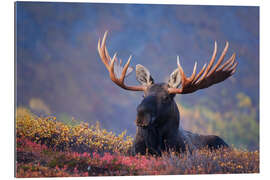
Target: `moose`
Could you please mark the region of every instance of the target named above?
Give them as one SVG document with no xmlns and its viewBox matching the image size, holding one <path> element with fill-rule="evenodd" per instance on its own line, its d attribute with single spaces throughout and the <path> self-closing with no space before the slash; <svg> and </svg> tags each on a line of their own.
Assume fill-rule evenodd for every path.
<svg viewBox="0 0 270 180">
<path fill-rule="evenodd" d="M 143 101 L 137 106 L 137 116 L 135 121 L 137 128 L 132 150 L 133 154 L 145 154 L 147 153 L 159 155 L 164 151 L 173 150 L 177 152 L 183 152 L 188 149 L 189 151 L 206 147 L 212 149 L 217 149 L 223 147 L 229 147 L 225 141 L 216 135 L 202 135 L 190 132 L 183 129 L 180 123 L 180 114 L 176 103 L 174 100 L 175 94 L 185 94 L 192 93 L 200 89 L 208 88 L 210 86 L 223 81 L 235 73 L 238 62 L 235 61 L 235 52 L 225 63 L 221 64 L 227 52 L 229 45 L 228 41 L 216 64 L 214 64 L 217 54 L 217 44 L 215 40 L 213 53 L 209 63 L 204 65 L 197 75 L 196 71 L 197 67 L 197 63 L 196 61 L 191 76 L 187 77 L 184 72 L 179 60 L 179 56 L 177 56 L 177 67 L 170 75 L 168 83 L 155 83 L 148 69 L 138 63 L 136 66 L 136 78 L 140 85 L 134 86 L 129 86 L 124 83 L 125 78 L 134 70 L 129 65 L 132 57 L 131 55 L 124 66 L 122 66 L 122 60 L 117 58 L 115 53 L 111 59 L 106 46 L 106 42 L 108 31 L 106 31 L 101 42 L 99 38 L 97 48 L 101 60 L 104 64 L 109 73 L 110 79 L 117 85 L 125 90 L 136 91 L 144 91 Z"/>
</svg>

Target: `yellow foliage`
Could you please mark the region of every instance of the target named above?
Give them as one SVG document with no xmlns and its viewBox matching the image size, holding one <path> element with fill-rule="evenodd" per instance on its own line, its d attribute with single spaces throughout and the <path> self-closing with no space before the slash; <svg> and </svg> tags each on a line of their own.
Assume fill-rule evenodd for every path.
<svg viewBox="0 0 270 180">
<path fill-rule="evenodd" d="M 238 100 L 238 107 L 243 108 L 247 107 L 251 107 L 252 103 L 250 98 L 246 95 L 243 93 L 238 93 L 236 96 Z"/>
<path fill-rule="evenodd" d="M 90 126 L 86 123 L 81 123 L 75 126 L 67 125 L 61 122 L 56 121 L 56 118 L 51 116 L 47 117 L 39 117 L 34 115 L 28 110 L 24 108 L 18 108 L 16 114 L 16 124 L 17 136 L 29 137 L 36 142 L 44 141 L 48 145 L 54 147 L 59 147 L 65 150 L 71 149 L 75 147 L 85 146 L 91 150 L 97 151 L 126 152 L 129 150 L 132 145 L 132 137 L 126 136 L 126 132 L 124 132 L 119 135 L 118 136 L 111 132 L 107 132 L 105 129 L 101 129 L 99 123 L 95 125 Z"/>
</svg>

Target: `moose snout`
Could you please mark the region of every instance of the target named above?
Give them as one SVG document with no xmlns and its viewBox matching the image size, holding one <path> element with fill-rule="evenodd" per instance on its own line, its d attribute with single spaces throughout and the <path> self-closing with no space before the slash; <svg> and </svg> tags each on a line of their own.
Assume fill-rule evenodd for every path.
<svg viewBox="0 0 270 180">
<path fill-rule="evenodd" d="M 151 123 L 151 121 L 152 119 L 150 114 L 146 113 L 147 114 L 138 114 L 136 118 L 136 125 L 142 127 L 146 127 L 150 125 Z"/>
<path fill-rule="evenodd" d="M 147 97 L 149 98 L 145 98 L 142 102 L 137 108 L 137 112 L 136 123 L 137 126 L 145 127 L 151 125 L 149 124 L 153 124 L 156 118 L 155 113 L 155 107 L 153 106 L 151 101 L 155 100 L 154 99 L 153 97 Z"/>
</svg>

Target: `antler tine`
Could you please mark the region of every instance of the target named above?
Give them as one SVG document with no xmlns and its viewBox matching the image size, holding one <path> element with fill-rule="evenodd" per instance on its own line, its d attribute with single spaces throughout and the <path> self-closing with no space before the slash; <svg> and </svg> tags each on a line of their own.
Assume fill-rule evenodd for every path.
<svg viewBox="0 0 270 180">
<path fill-rule="evenodd" d="M 197 62 L 195 62 L 192 75 L 190 76 L 189 80 L 193 82 L 195 78 L 197 66 Z"/>
<path fill-rule="evenodd" d="M 232 75 L 235 73 L 237 65 L 239 64 L 237 63 L 236 63 L 234 68 L 232 69 L 231 74 Z"/>
<path fill-rule="evenodd" d="M 224 66 L 224 71 L 226 71 L 230 69 L 232 66 L 233 68 L 233 66 L 235 63 L 234 64 L 235 60 L 235 55 L 229 60 L 231 60 L 229 64 L 225 67 Z M 236 62 L 236 64 L 237 64 L 237 63 Z"/>
<path fill-rule="evenodd" d="M 228 70 L 226 67 L 225 71 L 231 71 L 235 70 L 238 64 L 237 62 L 230 68 L 229 66 Z"/>
<path fill-rule="evenodd" d="M 200 77 L 205 70 L 207 64 L 204 64 L 203 68 L 201 70 L 197 75 L 193 81 L 194 84 Z"/>
<path fill-rule="evenodd" d="M 106 50 L 104 48 L 104 43 L 106 40 L 106 35 L 105 37 L 106 31 L 103 38 L 101 45 L 100 43 L 100 39 L 99 37 L 98 44 L 98 51 L 102 61 L 108 70 L 109 68 L 109 63 L 108 59 L 110 59 L 110 57 L 106 57 Z"/>
<path fill-rule="evenodd" d="M 181 81 L 182 85 L 185 85 L 187 80 L 187 78 L 184 73 L 182 66 L 180 64 L 179 56 L 177 56 L 177 64 L 179 71 L 179 72 L 181 76 Z"/>
<path fill-rule="evenodd" d="M 201 83 L 201 81 L 205 78 L 212 67 L 216 58 L 217 50 L 217 43 L 215 40 L 214 46 L 214 50 L 210 61 L 205 71 L 204 72 L 203 76 L 202 77 L 197 83 Z"/>
<path fill-rule="evenodd" d="M 222 66 L 217 69 L 217 71 L 223 70 L 226 66 L 230 66 L 230 64 L 234 64 L 235 60 L 235 58 L 236 54 L 234 52 L 233 54 Z"/>
<path fill-rule="evenodd" d="M 116 59 L 117 53 L 115 53 L 111 61 L 111 63 L 109 69 L 109 73 L 111 80 L 117 84 L 118 85 L 120 85 L 119 82 L 116 77 L 114 71 L 114 64 Z"/>
<path fill-rule="evenodd" d="M 182 78 L 182 80 L 187 78 L 186 77 L 183 70 L 182 66 L 180 64 L 179 56 L 177 56 L 177 62 L 178 68 Z"/>
<path fill-rule="evenodd" d="M 109 61 L 111 58 L 109 54 L 106 46 L 104 48 L 105 52 L 106 60 L 107 58 L 107 63 L 109 63 Z"/>
<path fill-rule="evenodd" d="M 192 75 L 191 76 L 187 78 L 185 74 L 184 75 L 184 71 L 181 65 L 180 64 L 179 56 L 177 56 L 177 64 L 179 71 L 179 72 L 181 76 L 181 78 L 182 86 L 186 86 L 184 85 L 189 84 L 194 81 L 194 80 L 196 73 L 197 66 L 197 62 L 195 62 Z M 181 89 L 177 90 L 180 91 L 181 91 Z"/>
<path fill-rule="evenodd" d="M 179 56 L 177 56 L 177 63 L 179 71 L 181 75 L 182 81 L 182 83 L 186 81 L 193 81 L 195 77 L 196 73 L 197 66 L 197 62 L 195 62 L 192 75 L 191 76 L 187 78 L 185 74 L 184 73 L 182 66 L 180 64 Z"/>
<path fill-rule="evenodd" d="M 130 63 L 132 56 L 133 55 L 131 55 L 128 60 L 126 64 L 125 64 L 120 78 L 120 82 L 123 82 L 125 78 L 126 73 Z"/>
<path fill-rule="evenodd" d="M 132 56 L 130 56 L 127 62 L 123 68 L 121 66 L 122 62 L 121 58 L 119 62 L 117 59 L 117 54 L 116 52 L 111 60 L 111 58 L 109 54 L 106 45 L 106 41 L 108 32 L 107 30 L 104 34 L 102 41 L 98 40 L 98 52 L 102 61 L 109 72 L 109 75 L 112 81 L 116 84 L 124 89 L 128 90 L 137 91 L 144 91 L 146 87 L 144 86 L 126 86 L 124 83 L 127 71 L 129 68 L 129 66 L 131 59 Z M 114 70 L 115 62 L 116 61 L 117 61 L 117 65 L 116 63 L 117 69 L 117 74 L 121 74 L 120 78 L 116 77 Z M 130 72 L 130 70 L 129 69 L 129 74 L 132 70 L 132 67 Z M 122 69 L 122 73 L 121 71 Z"/>
<path fill-rule="evenodd" d="M 108 51 L 106 47 L 106 42 L 108 31 L 105 31 L 102 41 L 101 45 L 101 49 L 103 52 L 104 57 L 105 55 L 105 60 L 107 64 L 108 66 L 111 60 L 111 56 L 110 58 Z"/>
<path fill-rule="evenodd" d="M 186 77 L 182 68 L 179 62 L 179 57 L 177 57 L 177 61 L 179 72 L 181 76 L 182 80 L 181 88 L 169 88 L 168 91 L 171 94 L 184 94 L 191 93 L 199 89 L 207 88 L 208 87 L 212 85 L 220 82 L 223 81 L 232 75 L 236 70 L 236 68 L 238 64 L 237 61 L 235 64 L 235 57 L 236 57 L 235 53 L 221 66 L 220 66 L 227 52 L 229 45 L 227 41 L 225 47 L 220 57 L 214 67 L 211 69 L 214 63 L 216 57 L 217 51 L 217 44 L 215 40 L 215 45 L 212 57 L 208 65 L 204 64 L 204 65 L 200 72 L 196 75 L 196 69 L 197 63 L 195 63 L 193 71 L 191 77 L 187 78 Z"/>
<path fill-rule="evenodd" d="M 101 51 L 100 38 L 98 40 L 98 44 L 97 48 L 102 61 L 106 66 L 106 63 L 104 61 L 104 57 Z"/>
<path fill-rule="evenodd" d="M 228 41 L 227 41 L 224 49 L 221 55 L 216 64 L 213 68 L 209 73 L 208 76 L 210 76 L 218 67 L 218 65 L 219 67 L 222 62 L 227 52 L 229 45 Z"/>
<path fill-rule="evenodd" d="M 109 31 L 105 31 L 102 41 L 101 46 L 103 49 L 105 46 L 106 40 L 108 32 Z"/>
</svg>

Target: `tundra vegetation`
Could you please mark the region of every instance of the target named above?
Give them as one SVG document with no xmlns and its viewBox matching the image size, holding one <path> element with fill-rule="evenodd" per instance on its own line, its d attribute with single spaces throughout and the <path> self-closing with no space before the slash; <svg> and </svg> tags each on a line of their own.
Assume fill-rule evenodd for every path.
<svg viewBox="0 0 270 180">
<path fill-rule="evenodd" d="M 163 152 L 161 156 L 157 156 L 148 154 L 131 156 L 129 151 L 132 146 L 133 138 L 128 136 L 124 132 L 118 135 L 101 128 L 99 124 L 92 125 L 82 122 L 66 123 L 58 121 L 55 117 L 51 116 L 40 117 L 34 114 L 25 108 L 18 108 L 16 111 L 16 177 L 57 177 L 80 176 L 98 176 L 121 175 L 151 175 L 184 174 L 214 174 L 227 173 L 259 173 L 259 151 L 248 151 L 244 149 L 234 148 L 221 148 L 217 150 L 210 151 L 204 148 L 195 150 L 192 152 L 179 153 L 171 151 L 169 152 Z"/>
</svg>

